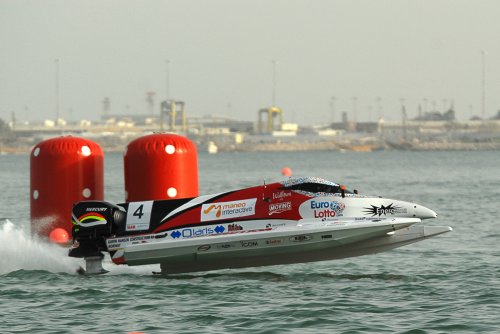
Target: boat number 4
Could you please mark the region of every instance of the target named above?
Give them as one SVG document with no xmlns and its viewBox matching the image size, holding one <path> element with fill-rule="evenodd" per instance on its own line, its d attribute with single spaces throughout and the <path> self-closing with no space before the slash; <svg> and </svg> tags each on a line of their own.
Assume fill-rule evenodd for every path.
<svg viewBox="0 0 500 334">
<path fill-rule="evenodd" d="M 144 206 L 143 204 L 141 205 L 134 211 L 133 216 L 135 216 L 139 218 L 137 219 L 141 219 L 144 214 L 143 211 Z"/>
<path fill-rule="evenodd" d="M 147 201 L 143 202 L 130 202 L 128 207 L 127 214 L 126 231 L 148 230 L 150 226 L 150 221 L 153 201 Z"/>
</svg>

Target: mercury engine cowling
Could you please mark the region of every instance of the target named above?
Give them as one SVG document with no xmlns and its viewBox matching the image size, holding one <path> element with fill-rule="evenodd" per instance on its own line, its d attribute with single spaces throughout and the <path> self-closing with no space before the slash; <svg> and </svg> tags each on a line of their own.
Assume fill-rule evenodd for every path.
<svg viewBox="0 0 500 334">
<path fill-rule="evenodd" d="M 115 233 L 118 225 L 126 219 L 126 212 L 116 205 L 102 201 L 83 201 L 78 203 L 73 207 L 72 214 L 72 220 L 73 226 L 72 230 L 73 246 L 69 252 L 69 256 L 82 258 L 95 257 L 97 256 L 102 257 L 102 251 L 107 251 L 106 239 Z"/>
</svg>

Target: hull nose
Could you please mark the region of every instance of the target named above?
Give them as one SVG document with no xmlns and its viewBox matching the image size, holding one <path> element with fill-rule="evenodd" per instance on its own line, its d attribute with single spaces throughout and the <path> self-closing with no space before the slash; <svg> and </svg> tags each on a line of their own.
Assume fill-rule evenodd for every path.
<svg viewBox="0 0 500 334">
<path fill-rule="evenodd" d="M 415 205 L 415 207 L 414 216 L 421 219 L 426 219 L 437 218 L 437 213 L 434 211 L 430 209 L 420 205 Z"/>
</svg>

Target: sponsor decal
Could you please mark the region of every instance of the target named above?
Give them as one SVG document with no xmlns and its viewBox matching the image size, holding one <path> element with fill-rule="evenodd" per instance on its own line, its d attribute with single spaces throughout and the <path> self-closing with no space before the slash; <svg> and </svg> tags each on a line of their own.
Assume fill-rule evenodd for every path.
<svg viewBox="0 0 500 334">
<path fill-rule="evenodd" d="M 282 227 L 288 225 L 285 223 L 270 223 L 266 224 L 266 229 L 269 229 L 277 227 Z"/>
<path fill-rule="evenodd" d="M 316 198 L 305 202 L 300 206 L 299 211 L 302 218 L 313 218 L 320 219 L 323 221 L 327 221 L 333 218 L 343 216 L 343 212 L 345 208 L 345 204 L 337 201 L 333 201 L 328 199 L 322 198 Z"/>
<path fill-rule="evenodd" d="M 198 251 L 206 251 L 210 249 L 211 247 L 211 245 L 203 245 L 198 247 Z"/>
<path fill-rule="evenodd" d="M 267 245 L 277 245 L 282 243 L 284 241 L 281 239 L 270 239 L 265 241 Z"/>
<path fill-rule="evenodd" d="M 228 232 L 240 231 L 244 229 L 243 228 L 241 225 L 235 224 L 231 224 L 227 225 Z"/>
<path fill-rule="evenodd" d="M 219 220 L 239 217 L 250 216 L 255 214 L 255 210 L 256 198 L 251 199 L 241 200 L 238 201 L 223 202 L 207 204 L 203 204 L 201 210 L 201 221 Z"/>
<path fill-rule="evenodd" d="M 153 238 L 155 237 L 151 235 L 147 235 L 145 236 L 134 236 L 129 238 L 129 241 L 139 241 L 148 240 Z"/>
<path fill-rule="evenodd" d="M 89 211 L 99 212 L 103 212 L 107 210 L 107 208 L 88 208 L 84 211 L 90 212 Z"/>
<path fill-rule="evenodd" d="M 225 227 L 221 225 L 218 225 L 214 228 L 213 226 L 202 227 L 198 228 L 187 228 L 180 230 L 176 230 L 170 233 L 170 234 L 174 239 L 181 238 L 187 238 L 204 236 L 223 233 L 225 231 Z"/>
<path fill-rule="evenodd" d="M 275 200 L 282 200 L 292 196 L 291 192 L 287 191 L 280 191 L 272 194 L 272 199 Z"/>
<path fill-rule="evenodd" d="M 147 201 L 143 202 L 130 202 L 127 210 L 127 214 L 125 230 L 127 231 L 131 231 L 148 230 L 150 226 L 150 222 L 153 203 L 153 201 Z"/>
<path fill-rule="evenodd" d="M 283 202 L 281 203 L 270 204 L 269 207 L 269 215 L 270 215 L 274 214 L 292 210 L 292 203 L 290 202 Z"/>
<path fill-rule="evenodd" d="M 107 223 L 105 217 L 100 214 L 96 212 L 90 212 L 80 216 L 75 222 L 75 218 L 73 215 L 73 221 L 72 219 L 73 224 L 77 225 L 81 224 L 85 226 L 91 226 L 105 224 Z"/>
<path fill-rule="evenodd" d="M 107 240 L 107 244 L 109 248 L 114 249 L 121 247 L 122 243 L 133 243 L 131 244 L 145 243 L 149 241 L 150 240 L 155 239 L 155 235 L 139 235 L 141 236 L 122 237 L 124 238 L 109 239 Z"/>
<path fill-rule="evenodd" d="M 241 247 L 246 248 L 250 247 L 254 247 L 258 246 L 258 242 L 256 241 L 242 241 L 241 243 Z"/>
<path fill-rule="evenodd" d="M 307 235 L 300 235 L 296 236 L 290 237 L 290 241 L 296 242 L 300 242 L 307 241 L 311 240 L 311 236 Z"/>
<path fill-rule="evenodd" d="M 320 218 L 324 221 L 328 220 L 328 218 L 333 218 L 337 216 L 337 212 L 333 210 L 330 210 L 327 209 L 323 210 L 314 210 L 314 218 Z"/>
<path fill-rule="evenodd" d="M 271 228 L 263 228 L 259 229 L 244 230 L 230 231 L 219 234 L 211 234 L 208 236 L 213 236 L 231 234 L 239 234 L 256 232 L 260 232 L 272 230 Z"/>
<path fill-rule="evenodd" d="M 130 239 L 128 238 L 122 238 L 118 239 L 111 239 L 107 240 L 107 243 L 108 245 L 111 244 L 119 243 L 128 241 Z"/>
<path fill-rule="evenodd" d="M 388 215 L 388 214 L 392 215 L 397 214 L 406 214 L 408 209 L 396 206 L 392 203 L 387 206 L 382 205 L 378 206 L 372 205 L 368 208 L 364 208 L 366 214 L 372 215 L 372 217 L 377 216 Z"/>
<path fill-rule="evenodd" d="M 310 208 L 313 209 L 329 209 L 337 212 L 338 213 L 342 212 L 345 208 L 345 204 L 340 202 L 332 201 L 311 200 L 310 203 Z"/>
</svg>

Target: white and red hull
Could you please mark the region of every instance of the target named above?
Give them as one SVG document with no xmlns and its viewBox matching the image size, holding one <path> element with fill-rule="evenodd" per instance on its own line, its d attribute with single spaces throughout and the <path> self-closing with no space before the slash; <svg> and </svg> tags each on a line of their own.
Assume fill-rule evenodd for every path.
<svg viewBox="0 0 500 334">
<path fill-rule="evenodd" d="M 309 178 L 182 200 L 133 202 L 114 205 L 104 202 L 80 202 L 73 211 L 75 248 L 70 252 L 71 256 L 97 259 L 102 251 L 108 251 L 114 263 L 131 265 L 160 264 L 164 273 L 175 273 L 308 262 L 336 259 L 375 253 L 398 247 L 450 231 L 448 226 L 424 227 L 421 220 L 437 217 L 435 212 L 417 204 L 377 197 L 361 196 L 341 190 L 337 184 L 319 179 Z"/>
</svg>

